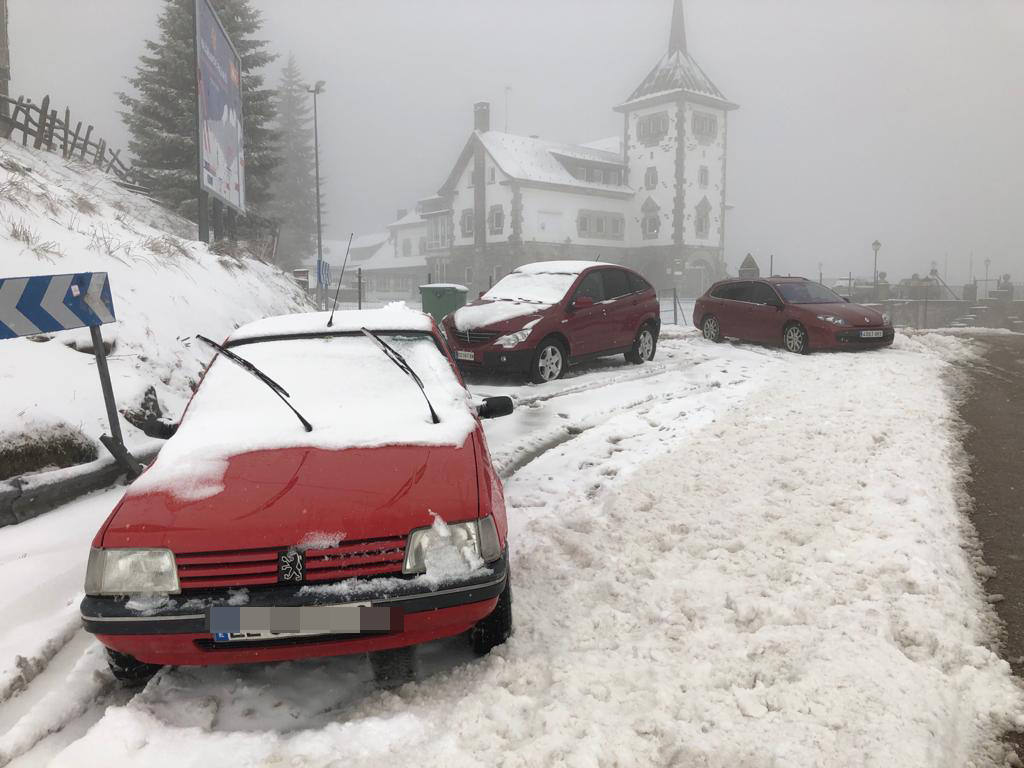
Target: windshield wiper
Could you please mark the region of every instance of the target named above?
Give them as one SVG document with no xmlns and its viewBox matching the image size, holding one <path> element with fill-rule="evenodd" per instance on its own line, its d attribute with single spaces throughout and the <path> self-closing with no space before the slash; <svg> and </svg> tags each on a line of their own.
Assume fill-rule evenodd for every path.
<svg viewBox="0 0 1024 768">
<path fill-rule="evenodd" d="M 290 403 L 286 398 L 290 397 L 289 393 L 276 382 L 251 363 L 237 355 L 221 345 L 204 336 L 197 334 L 196 338 L 213 348 L 226 358 L 268 386 L 296 416 L 300 421 L 307 432 L 311 432 L 313 427 Z"/>
<path fill-rule="evenodd" d="M 422 380 L 409 365 L 403 356 L 386 343 L 376 334 L 363 327 L 361 332 L 374 342 L 397 367 L 407 374 L 418 386 L 428 406 L 432 420 L 434 424 L 440 423 L 440 420 L 427 395 Z"/>
</svg>

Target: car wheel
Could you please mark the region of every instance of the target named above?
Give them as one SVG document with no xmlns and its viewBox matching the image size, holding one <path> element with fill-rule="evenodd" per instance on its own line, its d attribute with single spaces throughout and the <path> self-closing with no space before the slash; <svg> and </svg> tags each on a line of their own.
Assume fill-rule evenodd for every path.
<svg viewBox="0 0 1024 768">
<path fill-rule="evenodd" d="M 719 320 L 713 315 L 708 315 L 703 319 L 701 327 L 704 338 L 715 343 L 721 343 L 723 340 L 721 333 Z"/>
<path fill-rule="evenodd" d="M 494 648 L 504 643 L 511 636 L 513 629 L 511 576 L 510 571 L 506 580 L 506 585 L 499 597 L 497 605 L 492 613 L 480 621 L 470 630 L 469 637 L 473 651 L 478 655 L 486 655 Z"/>
<path fill-rule="evenodd" d="M 144 685 L 161 669 L 161 665 L 142 662 L 129 655 L 108 648 L 106 649 L 108 665 L 112 674 L 117 680 L 130 685 Z"/>
<path fill-rule="evenodd" d="M 795 354 L 807 354 L 809 351 L 808 338 L 805 329 L 800 325 L 795 322 L 785 327 L 783 341 L 786 349 Z"/>
<path fill-rule="evenodd" d="M 567 366 L 567 357 L 563 345 L 557 340 L 552 338 L 544 340 L 537 348 L 531 369 L 531 379 L 534 383 L 538 384 L 556 380 L 562 376 Z"/>
<path fill-rule="evenodd" d="M 656 351 L 657 338 L 652 328 L 649 324 L 645 324 L 640 328 L 634 341 L 631 351 L 625 354 L 626 361 L 635 364 L 641 364 L 649 361 L 654 358 Z"/>
<path fill-rule="evenodd" d="M 400 648 L 374 652 L 368 654 L 375 681 L 380 689 L 391 690 L 414 680 L 416 673 L 416 663 L 415 648 L 410 646 Z"/>
</svg>

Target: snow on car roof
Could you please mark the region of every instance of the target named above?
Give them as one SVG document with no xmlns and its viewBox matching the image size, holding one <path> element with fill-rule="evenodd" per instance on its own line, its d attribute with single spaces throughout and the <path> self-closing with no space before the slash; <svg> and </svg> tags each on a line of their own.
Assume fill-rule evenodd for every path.
<svg viewBox="0 0 1024 768">
<path fill-rule="evenodd" d="M 608 266 L 608 264 L 600 262 L 584 261 L 549 261 L 529 264 L 518 267 L 515 272 L 527 274 L 571 274 L 576 275 L 591 267 L 604 266 Z"/>
<path fill-rule="evenodd" d="M 234 342 L 264 337 L 360 331 L 364 327 L 373 331 L 431 331 L 433 322 L 429 316 L 409 308 L 402 302 L 395 302 L 382 309 L 368 310 L 348 310 L 335 312 L 332 328 L 326 327 L 331 312 L 318 312 L 286 315 L 259 320 L 240 327 L 230 335 L 229 342 Z"/>
</svg>

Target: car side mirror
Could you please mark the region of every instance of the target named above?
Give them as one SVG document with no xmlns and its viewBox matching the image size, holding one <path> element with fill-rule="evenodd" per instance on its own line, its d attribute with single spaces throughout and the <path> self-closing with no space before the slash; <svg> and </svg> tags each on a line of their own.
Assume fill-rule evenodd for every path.
<svg viewBox="0 0 1024 768">
<path fill-rule="evenodd" d="M 850 303 L 850 298 L 848 297 L 843 297 L 844 302 L 846 303 Z"/>
<path fill-rule="evenodd" d="M 595 302 L 593 298 L 588 296 L 579 296 L 572 301 L 571 306 L 574 310 L 586 309 L 594 306 Z"/>
<path fill-rule="evenodd" d="M 501 417 L 509 415 L 513 412 L 514 408 L 513 400 L 509 396 L 485 397 L 483 402 L 477 409 L 478 416 L 482 419 L 488 419 Z"/>
<path fill-rule="evenodd" d="M 177 431 L 179 424 L 164 419 L 156 418 L 143 423 L 140 427 L 144 434 L 149 437 L 166 440 L 172 437 Z"/>
</svg>

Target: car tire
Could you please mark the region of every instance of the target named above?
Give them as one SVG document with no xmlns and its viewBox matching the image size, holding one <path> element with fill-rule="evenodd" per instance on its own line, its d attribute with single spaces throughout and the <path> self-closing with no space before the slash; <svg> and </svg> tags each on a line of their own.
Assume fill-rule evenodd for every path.
<svg viewBox="0 0 1024 768">
<path fill-rule="evenodd" d="M 368 653 L 369 659 L 376 685 L 381 689 L 388 690 L 394 689 L 414 680 L 416 675 L 416 654 L 413 645 L 400 648 Z"/>
<path fill-rule="evenodd" d="M 108 665 L 115 679 L 130 686 L 140 686 L 145 684 L 161 669 L 161 665 L 142 662 L 129 655 L 108 648 L 106 650 Z"/>
<path fill-rule="evenodd" d="M 791 323 L 784 328 L 783 335 L 783 345 L 786 350 L 795 354 L 809 354 L 809 349 L 808 336 L 806 330 L 798 323 Z"/>
<path fill-rule="evenodd" d="M 506 585 L 499 597 L 497 605 L 492 613 L 480 621 L 470 630 L 469 638 L 473 651 L 478 655 L 486 655 L 494 648 L 504 643 L 511 636 L 513 628 L 511 575 L 509 571 L 506 581 Z"/>
<path fill-rule="evenodd" d="M 650 323 L 645 323 L 638 331 L 633 343 L 632 349 L 624 355 L 627 362 L 638 365 L 653 360 L 656 353 L 657 339 L 657 335 L 654 329 Z"/>
<path fill-rule="evenodd" d="M 720 343 L 724 340 L 721 333 L 720 321 L 713 315 L 707 315 L 702 319 L 701 328 L 703 337 L 708 340 L 716 343 Z"/>
<path fill-rule="evenodd" d="M 543 340 L 537 347 L 531 367 L 530 378 L 533 383 L 540 384 L 556 380 L 562 376 L 568 366 L 568 359 L 563 343 L 552 337 Z"/>
</svg>

